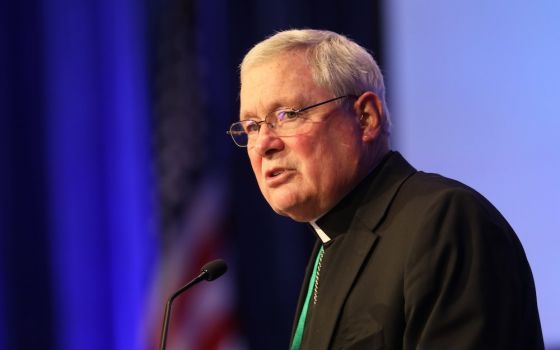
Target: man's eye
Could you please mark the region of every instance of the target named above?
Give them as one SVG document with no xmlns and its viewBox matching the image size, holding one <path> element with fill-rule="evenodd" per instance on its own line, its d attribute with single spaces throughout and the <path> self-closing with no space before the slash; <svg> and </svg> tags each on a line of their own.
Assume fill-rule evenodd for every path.
<svg viewBox="0 0 560 350">
<path fill-rule="evenodd" d="M 279 122 L 283 122 L 297 119 L 299 115 L 299 113 L 295 111 L 291 110 L 282 110 L 277 112 L 277 118 Z"/>
<path fill-rule="evenodd" d="M 250 133 L 254 133 L 258 132 L 259 128 L 259 124 L 253 121 L 248 121 L 245 125 L 245 132 L 249 134 Z"/>
</svg>

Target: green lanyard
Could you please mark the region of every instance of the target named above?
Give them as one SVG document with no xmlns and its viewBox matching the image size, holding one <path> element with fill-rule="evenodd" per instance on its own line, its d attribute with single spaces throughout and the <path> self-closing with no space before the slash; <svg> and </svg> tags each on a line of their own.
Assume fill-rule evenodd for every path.
<svg viewBox="0 0 560 350">
<path fill-rule="evenodd" d="M 301 343 L 303 335 L 304 327 L 308 310 L 310 300 L 314 287 L 319 261 L 324 249 L 322 245 L 317 255 L 312 276 L 309 282 L 307 294 L 300 316 L 298 322 L 296 330 L 291 346 L 291 350 L 299 350 L 301 346 Z"/>
</svg>

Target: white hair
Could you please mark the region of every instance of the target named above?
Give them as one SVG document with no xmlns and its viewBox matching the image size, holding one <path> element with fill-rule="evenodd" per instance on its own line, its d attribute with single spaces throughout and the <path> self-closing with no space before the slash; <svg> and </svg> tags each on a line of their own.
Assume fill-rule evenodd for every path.
<svg viewBox="0 0 560 350">
<path fill-rule="evenodd" d="M 345 36 L 329 31 L 306 29 L 301 30 L 287 30 L 276 33 L 253 47 L 246 55 L 240 65 L 240 72 L 241 76 L 251 68 L 264 63 L 288 51 L 295 50 L 303 50 L 308 57 L 313 79 L 318 86 L 328 89 L 335 96 L 352 95 L 359 96 L 368 90 L 375 93 L 381 101 L 383 110 L 381 118 L 383 133 L 387 135 L 390 133 L 391 122 L 385 98 L 385 89 L 383 76 L 378 65 L 367 50 Z"/>
</svg>

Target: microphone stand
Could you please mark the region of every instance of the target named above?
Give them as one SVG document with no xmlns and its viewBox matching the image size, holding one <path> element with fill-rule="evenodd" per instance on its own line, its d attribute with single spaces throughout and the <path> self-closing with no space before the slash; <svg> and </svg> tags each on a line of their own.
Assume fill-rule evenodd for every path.
<svg viewBox="0 0 560 350">
<path fill-rule="evenodd" d="M 201 272 L 197 277 L 172 294 L 166 305 L 160 343 L 160 350 L 165 350 L 169 325 L 172 304 L 176 297 L 177 297 L 189 288 L 203 280 L 212 281 L 224 274 L 227 270 L 227 266 L 224 260 L 218 259 L 208 263 L 202 267 Z"/>
<path fill-rule="evenodd" d="M 172 294 L 168 301 L 167 301 L 165 309 L 163 326 L 161 336 L 160 346 L 160 350 L 165 350 L 170 318 L 171 312 L 171 306 L 176 297 L 177 297 L 189 288 L 194 285 L 205 279 L 205 275 L 207 275 L 207 271 L 203 271 L 200 275 Z"/>
</svg>

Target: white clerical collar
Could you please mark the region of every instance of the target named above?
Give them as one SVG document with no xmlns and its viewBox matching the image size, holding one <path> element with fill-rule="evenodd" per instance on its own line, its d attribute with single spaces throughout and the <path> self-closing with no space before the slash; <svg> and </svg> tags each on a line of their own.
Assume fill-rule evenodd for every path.
<svg viewBox="0 0 560 350">
<path fill-rule="evenodd" d="M 309 222 L 312 226 L 323 243 L 326 243 L 330 241 L 331 240 L 329 236 L 316 224 L 316 220 L 314 220 Z"/>
</svg>

